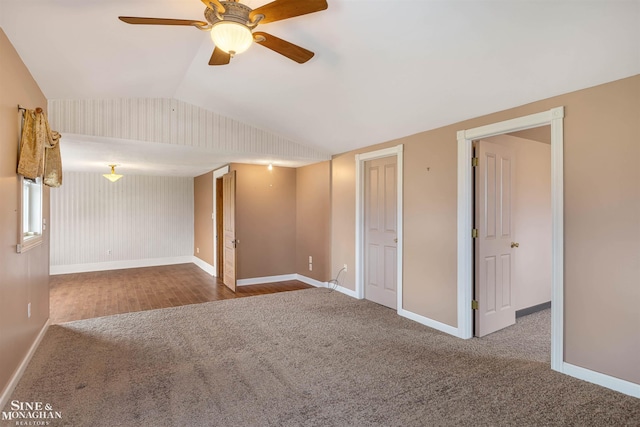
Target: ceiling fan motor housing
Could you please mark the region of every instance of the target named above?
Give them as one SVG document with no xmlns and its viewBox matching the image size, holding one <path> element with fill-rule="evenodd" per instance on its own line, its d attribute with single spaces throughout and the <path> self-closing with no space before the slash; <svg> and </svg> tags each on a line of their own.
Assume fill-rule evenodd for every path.
<svg viewBox="0 0 640 427">
<path fill-rule="evenodd" d="M 213 25 L 214 25 L 222 21 L 229 21 L 238 23 L 252 28 L 248 25 L 250 21 L 249 15 L 252 9 L 247 6 L 240 3 L 229 1 L 221 1 L 220 3 L 224 6 L 225 12 L 220 15 L 212 8 L 207 8 L 204 14 L 207 21 Z"/>
</svg>

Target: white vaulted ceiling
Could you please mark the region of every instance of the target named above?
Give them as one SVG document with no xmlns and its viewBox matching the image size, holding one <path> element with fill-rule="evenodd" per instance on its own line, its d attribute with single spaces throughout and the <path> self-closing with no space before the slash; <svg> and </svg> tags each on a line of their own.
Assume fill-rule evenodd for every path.
<svg viewBox="0 0 640 427">
<path fill-rule="evenodd" d="M 328 0 L 328 10 L 258 27 L 262 30 L 316 52 L 316 56 L 302 66 L 256 44 L 223 67 L 207 66 L 213 47 L 209 34 L 190 27 L 126 25 L 116 18 L 120 15 L 203 20 L 204 5 L 198 0 L 0 0 L 0 24 L 48 99 L 52 100 L 50 114 L 64 115 L 66 111 L 55 111 L 55 99 L 64 102 L 112 100 L 161 99 L 187 104 L 215 117 L 225 117 L 262 134 L 266 140 L 305 146 L 313 155 L 294 158 L 287 153 L 226 152 L 215 142 L 194 147 L 162 141 L 70 132 L 69 157 L 88 170 L 91 158 L 98 168 L 107 163 L 105 151 L 117 152 L 119 162 L 139 165 L 142 172 L 175 166 L 176 174 L 198 174 L 211 165 L 232 161 L 280 161 L 289 166 L 313 162 L 335 154 L 640 73 L 640 0 L 564 1 L 521 0 L 517 1 Z M 246 5 L 256 8 L 269 0 L 245 0 Z"/>
</svg>

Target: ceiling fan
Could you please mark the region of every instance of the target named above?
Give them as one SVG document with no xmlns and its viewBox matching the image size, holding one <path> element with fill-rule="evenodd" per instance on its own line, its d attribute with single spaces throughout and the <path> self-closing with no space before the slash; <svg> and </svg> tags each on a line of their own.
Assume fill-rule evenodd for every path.
<svg viewBox="0 0 640 427">
<path fill-rule="evenodd" d="M 235 0 L 224 1 L 214 0 L 201 0 L 207 7 L 203 13 L 207 22 L 192 20 L 119 16 L 120 21 L 130 24 L 192 26 L 204 31 L 210 31 L 215 47 L 212 55 L 209 61 L 209 65 L 226 65 L 234 55 L 244 52 L 255 42 L 299 63 L 305 63 L 314 56 L 313 52 L 264 32 L 252 32 L 258 25 L 277 21 L 324 10 L 328 7 L 326 0 L 276 0 L 255 9 L 249 7 Z"/>
</svg>

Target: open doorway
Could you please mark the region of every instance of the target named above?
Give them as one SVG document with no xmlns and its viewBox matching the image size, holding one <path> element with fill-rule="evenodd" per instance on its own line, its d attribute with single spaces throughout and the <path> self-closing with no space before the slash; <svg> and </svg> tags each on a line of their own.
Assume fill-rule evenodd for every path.
<svg viewBox="0 0 640 427">
<path fill-rule="evenodd" d="M 540 310 L 549 309 L 551 305 L 551 225 L 551 166 L 550 125 L 532 129 L 480 139 L 473 142 L 474 160 L 474 296 L 474 336 L 481 337 L 515 324 L 517 319 Z"/>
<path fill-rule="evenodd" d="M 551 167 L 552 245 L 551 342 L 551 369 L 563 372 L 563 351 L 564 315 L 563 288 L 564 264 L 563 243 L 564 239 L 563 222 L 563 132 L 564 107 L 558 107 L 546 111 L 466 130 L 462 130 L 457 132 L 458 150 L 458 283 L 457 289 L 458 301 L 458 320 L 457 335 L 462 338 L 471 338 L 473 334 L 473 273 L 474 269 L 473 256 L 473 224 L 474 218 L 473 191 L 472 142 L 483 138 L 550 125 L 551 129 Z"/>
</svg>

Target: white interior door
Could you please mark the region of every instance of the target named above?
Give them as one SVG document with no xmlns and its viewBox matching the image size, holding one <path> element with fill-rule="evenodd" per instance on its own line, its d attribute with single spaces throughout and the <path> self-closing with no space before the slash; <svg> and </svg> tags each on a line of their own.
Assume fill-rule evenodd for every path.
<svg viewBox="0 0 640 427">
<path fill-rule="evenodd" d="M 475 241 L 475 299 L 479 302 L 475 314 L 475 335 L 480 337 L 509 326 L 515 323 L 515 309 L 512 280 L 513 274 L 513 250 L 512 245 L 515 241 L 513 234 L 512 207 L 513 192 L 512 179 L 514 172 L 513 150 L 509 147 L 481 140 L 477 145 L 478 164 L 476 168 L 475 218 L 478 235 Z"/>
<path fill-rule="evenodd" d="M 237 242 L 236 238 L 235 221 L 235 170 L 223 175 L 223 234 L 224 238 L 223 249 L 223 281 L 225 285 L 235 292 L 236 288 L 236 246 Z"/>
<path fill-rule="evenodd" d="M 365 298 L 393 309 L 397 309 L 397 207 L 397 156 L 390 156 L 365 162 L 364 211 L 364 282 Z"/>
</svg>

